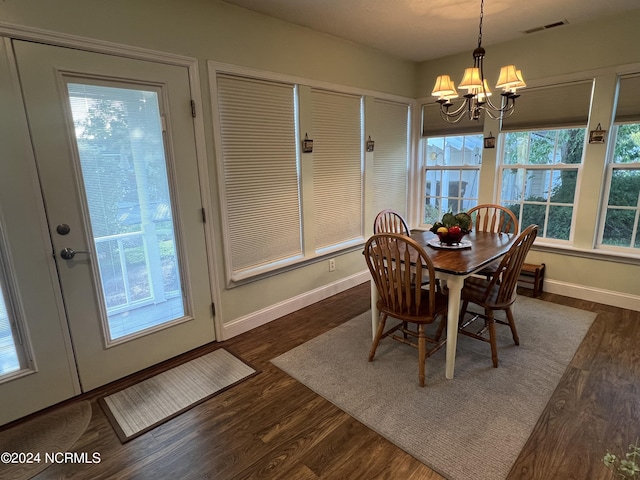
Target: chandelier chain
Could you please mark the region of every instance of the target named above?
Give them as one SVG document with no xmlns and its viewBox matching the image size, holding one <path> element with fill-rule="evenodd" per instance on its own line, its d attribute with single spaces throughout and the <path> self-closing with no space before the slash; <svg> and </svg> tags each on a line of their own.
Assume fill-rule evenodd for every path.
<svg viewBox="0 0 640 480">
<path fill-rule="evenodd" d="M 437 76 L 432 95 L 438 97 L 437 103 L 440 104 L 440 112 L 442 119 L 449 123 L 459 123 L 464 118 L 479 121 L 483 112 L 492 119 L 503 119 L 513 114 L 515 109 L 515 100 L 520 96 L 516 89 L 526 87 L 521 72 L 513 64 L 501 67 L 496 88 L 502 88 L 498 103 L 493 103 L 490 97 L 492 95 L 484 75 L 484 64 L 485 50 L 482 46 L 482 41 L 484 13 L 484 0 L 480 0 L 480 11 L 478 41 L 478 46 L 473 52 L 474 63 L 472 68 L 465 69 L 463 77 L 458 87 L 467 91 L 462 97 L 462 103 L 455 107 L 454 100 L 459 97 L 454 84 L 448 75 Z"/>
<path fill-rule="evenodd" d="M 482 36 L 483 16 L 483 8 L 484 0 L 481 0 L 480 16 L 479 25 L 478 45 L 478 48 L 482 47 L 481 46 Z"/>
</svg>

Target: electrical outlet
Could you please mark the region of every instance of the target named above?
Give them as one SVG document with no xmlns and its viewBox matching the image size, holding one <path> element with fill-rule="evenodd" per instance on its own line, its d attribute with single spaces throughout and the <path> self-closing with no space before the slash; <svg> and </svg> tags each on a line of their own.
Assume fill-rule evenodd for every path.
<svg viewBox="0 0 640 480">
<path fill-rule="evenodd" d="M 329 259 L 329 270 L 330 272 L 335 271 L 335 259 Z"/>
</svg>

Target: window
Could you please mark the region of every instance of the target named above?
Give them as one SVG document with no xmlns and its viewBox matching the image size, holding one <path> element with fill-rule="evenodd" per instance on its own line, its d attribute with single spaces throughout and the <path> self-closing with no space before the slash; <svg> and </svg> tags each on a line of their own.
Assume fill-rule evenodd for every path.
<svg viewBox="0 0 640 480">
<path fill-rule="evenodd" d="M 518 99 L 517 114 L 503 120 L 499 155 L 500 169 L 499 202 L 512 210 L 519 220 L 521 230 L 534 223 L 539 226 L 538 237 L 567 242 L 571 241 L 575 216 L 575 204 L 579 183 L 593 84 L 593 79 L 578 82 L 528 89 L 527 94 Z"/>
<path fill-rule="evenodd" d="M 356 247 L 364 242 L 365 222 L 374 204 L 405 211 L 410 140 L 410 101 L 366 96 L 354 89 L 301 83 L 299 78 L 210 63 L 215 131 L 227 285 L 231 287 L 322 256 Z M 375 152 L 365 155 L 365 131 L 375 139 Z M 301 144 L 306 135 L 313 141 L 313 152 L 302 153 Z"/>
<path fill-rule="evenodd" d="M 161 92 L 152 90 L 151 86 L 127 88 L 69 82 L 67 86 L 72 115 L 74 120 L 79 158 L 100 275 L 100 288 L 106 308 L 109 340 L 114 340 L 185 317 L 187 306 L 184 302 L 179 260 L 176 244 L 175 221 L 170 190 L 170 174 L 163 139 L 162 121 L 164 117 L 160 106 Z M 161 312 L 156 311 L 155 305 L 163 304 Z"/>
<path fill-rule="evenodd" d="M 2 286 L 0 284 L 0 376 L 19 370 L 20 366 L 16 344 L 13 334 L 6 301 Z"/>
<path fill-rule="evenodd" d="M 449 211 L 455 213 L 468 210 L 477 204 L 478 196 L 478 188 L 482 155 L 483 135 L 473 135 L 435 137 L 423 139 L 421 153 L 423 161 L 424 195 L 424 205 L 423 224 L 432 224 L 439 220 L 443 214 Z"/>
<path fill-rule="evenodd" d="M 375 99 L 373 105 L 373 125 L 371 129 L 372 137 L 375 141 L 373 169 L 373 212 L 378 212 L 390 208 L 406 216 L 407 196 L 407 177 L 409 158 L 409 113 L 409 105 L 379 99 Z"/>
<path fill-rule="evenodd" d="M 362 97 L 353 95 L 348 95 L 316 89 L 312 89 L 312 115 L 314 138 L 313 167 L 313 180 L 315 212 L 315 248 L 317 252 L 363 237 L 362 219 L 363 203 L 362 148 Z"/>
<path fill-rule="evenodd" d="M 11 378 L 12 375 L 29 366 L 25 354 L 25 346 L 19 331 L 18 327 L 20 319 L 11 294 L 15 291 L 11 282 L 8 267 L 8 263 L 4 254 L 6 250 L 3 240 L 2 229 L 0 224 L 0 381 Z"/>
<path fill-rule="evenodd" d="M 440 103 L 422 105 L 422 136 L 420 148 L 424 200 L 423 204 L 422 221 L 423 225 L 430 225 L 441 219 L 442 215 L 447 212 L 456 213 L 470 209 L 477 204 L 480 173 L 480 166 L 482 162 L 484 114 L 476 121 L 464 117 L 459 123 L 453 124 L 448 123 L 441 118 Z"/>
<path fill-rule="evenodd" d="M 640 101 L 637 97 L 637 92 L 640 87 L 640 75 L 635 75 L 622 78 L 619 83 L 619 96 L 614 125 L 611 132 L 611 138 L 615 141 L 613 150 L 610 152 L 607 170 L 607 180 L 603 213 L 604 220 L 601 224 L 599 246 L 613 248 L 640 248 L 640 106 Z"/>
<path fill-rule="evenodd" d="M 295 107 L 296 102 L 294 85 L 218 73 L 217 78 L 218 106 L 222 152 L 222 173 L 223 209 L 225 216 L 225 255 L 229 277 L 236 280 L 254 274 L 266 265 L 294 259 L 302 256 L 300 196 Z"/>
<path fill-rule="evenodd" d="M 505 133 L 504 138 L 501 171 L 501 187 L 500 202 L 514 212 L 519 220 L 521 229 L 531 224 L 537 224 L 540 228 L 538 236 L 554 239 L 565 240 L 570 239 L 579 169 L 581 162 L 586 128 L 576 129 L 544 130 Z"/>
</svg>

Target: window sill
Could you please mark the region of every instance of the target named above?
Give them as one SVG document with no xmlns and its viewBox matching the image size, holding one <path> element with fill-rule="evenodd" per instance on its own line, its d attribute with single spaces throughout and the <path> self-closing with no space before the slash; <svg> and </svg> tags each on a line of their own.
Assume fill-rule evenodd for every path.
<svg viewBox="0 0 640 480">
<path fill-rule="evenodd" d="M 245 271 L 240 273 L 238 272 L 230 276 L 226 283 L 226 288 L 229 289 L 243 285 L 304 267 L 315 263 L 324 261 L 332 257 L 345 254 L 362 249 L 366 241 L 363 236 L 336 246 L 330 247 L 317 251 L 314 256 L 299 256 L 292 258 L 280 263 L 272 263 L 261 268 L 260 267 Z"/>
<path fill-rule="evenodd" d="M 541 244 L 534 243 L 532 250 L 546 253 L 559 254 L 602 261 L 606 261 L 624 264 L 636 265 L 640 265 L 640 254 L 608 251 L 597 249 L 581 249 L 569 245 L 547 244 L 539 243 Z"/>
</svg>

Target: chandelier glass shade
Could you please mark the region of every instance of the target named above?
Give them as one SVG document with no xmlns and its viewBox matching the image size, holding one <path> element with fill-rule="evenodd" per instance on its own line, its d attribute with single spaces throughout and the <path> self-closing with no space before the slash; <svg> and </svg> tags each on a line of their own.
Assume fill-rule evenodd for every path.
<svg viewBox="0 0 640 480">
<path fill-rule="evenodd" d="M 441 118 L 450 123 L 458 123 L 464 118 L 479 120 L 482 110 L 493 119 L 500 119 L 510 116 L 515 111 L 515 99 L 519 96 L 516 90 L 526 86 L 521 72 L 513 64 L 502 67 L 495 88 L 502 89 L 499 105 L 494 104 L 489 97 L 492 95 L 485 77 L 483 64 L 486 51 L 482 46 L 483 0 L 481 2 L 478 47 L 473 51 L 474 67 L 466 68 L 458 89 L 467 91 L 462 96 L 462 102 L 455 106 L 453 100 L 457 99 L 459 95 L 449 75 L 441 75 L 437 77 L 432 94 L 439 98 L 435 101 L 440 104 Z"/>
</svg>

